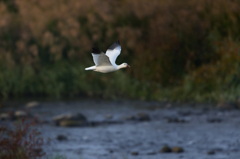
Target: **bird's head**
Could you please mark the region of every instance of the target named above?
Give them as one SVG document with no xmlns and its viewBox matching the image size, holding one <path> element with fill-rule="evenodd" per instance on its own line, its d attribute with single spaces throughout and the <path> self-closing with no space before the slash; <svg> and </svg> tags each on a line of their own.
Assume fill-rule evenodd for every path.
<svg viewBox="0 0 240 159">
<path fill-rule="evenodd" d="M 127 63 L 122 63 L 121 66 L 121 68 L 125 68 L 130 67 Z"/>
</svg>

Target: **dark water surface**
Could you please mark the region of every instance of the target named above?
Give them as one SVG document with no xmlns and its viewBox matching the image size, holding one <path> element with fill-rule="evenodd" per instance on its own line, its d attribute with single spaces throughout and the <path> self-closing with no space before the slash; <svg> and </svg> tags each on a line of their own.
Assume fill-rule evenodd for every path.
<svg viewBox="0 0 240 159">
<path fill-rule="evenodd" d="M 130 101 L 114 101 L 92 100 L 81 100 L 83 101 L 47 102 L 40 102 L 39 106 L 31 109 L 31 114 L 37 115 L 41 119 L 49 122 L 37 126 L 42 133 L 43 138 L 52 138 L 51 142 L 46 142 L 43 147 L 44 150 L 50 158 L 57 155 L 64 156 L 69 159 L 167 159 L 176 159 L 180 158 L 187 159 L 236 159 L 240 158 L 240 111 L 235 109 L 227 110 L 221 110 L 211 107 L 215 105 L 172 104 L 152 102 Z M 119 121 L 119 123 L 113 124 L 104 124 L 96 126 L 72 127 L 64 127 L 56 126 L 52 120 L 53 117 L 64 113 L 81 113 L 86 116 L 89 121 Z M 163 153 L 159 150 L 165 145 L 171 147 L 178 146 L 184 149 L 184 153 Z M 126 120 L 126 117 L 135 116 L 139 113 L 143 113 L 149 115 L 151 121 Z M 23 102 L 20 107 L 12 106 L 5 107 L 2 109 L 19 109 L 24 108 Z M 66 136 L 67 140 L 60 141 L 56 139 L 58 135 Z"/>
</svg>

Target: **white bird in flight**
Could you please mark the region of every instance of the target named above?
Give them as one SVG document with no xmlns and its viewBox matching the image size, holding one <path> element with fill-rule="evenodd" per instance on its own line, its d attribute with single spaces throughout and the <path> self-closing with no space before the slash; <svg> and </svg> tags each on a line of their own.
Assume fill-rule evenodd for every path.
<svg viewBox="0 0 240 159">
<path fill-rule="evenodd" d="M 121 51 L 121 46 L 119 41 L 117 41 L 110 46 L 106 52 L 106 54 L 101 51 L 100 51 L 98 47 L 92 48 L 92 52 L 93 60 L 95 64 L 95 66 L 90 66 L 92 67 L 85 68 L 85 70 L 91 70 L 103 73 L 107 73 L 111 72 L 116 71 L 122 68 L 130 67 L 127 63 L 123 63 L 120 65 L 118 65 L 115 63 L 116 59 L 119 55 Z"/>
</svg>

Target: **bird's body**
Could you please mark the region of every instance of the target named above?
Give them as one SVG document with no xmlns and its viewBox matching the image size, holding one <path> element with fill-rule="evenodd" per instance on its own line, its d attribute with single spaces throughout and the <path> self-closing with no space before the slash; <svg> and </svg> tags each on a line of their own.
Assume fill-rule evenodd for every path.
<svg viewBox="0 0 240 159">
<path fill-rule="evenodd" d="M 120 53 L 121 51 L 121 46 L 118 40 L 117 42 L 113 43 L 108 49 L 105 54 L 96 47 L 97 48 L 92 48 L 92 52 L 93 60 L 95 64 L 95 66 L 90 66 L 92 67 L 85 68 L 85 70 L 91 70 L 103 73 L 107 73 L 111 72 L 116 71 L 122 68 L 131 67 L 126 63 L 124 63 L 120 65 L 118 65 L 115 63 L 116 59 Z"/>
<path fill-rule="evenodd" d="M 94 66 L 90 67 L 84 69 L 86 70 L 92 70 L 97 72 L 106 73 L 116 71 L 118 70 L 117 67 L 111 66 Z"/>
</svg>

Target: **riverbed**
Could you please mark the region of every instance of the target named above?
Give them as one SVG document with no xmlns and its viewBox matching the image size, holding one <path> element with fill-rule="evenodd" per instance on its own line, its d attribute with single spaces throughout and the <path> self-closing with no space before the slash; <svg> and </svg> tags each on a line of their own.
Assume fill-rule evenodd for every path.
<svg viewBox="0 0 240 159">
<path fill-rule="evenodd" d="M 37 106 L 30 109 L 30 113 L 38 117 L 43 123 L 37 125 L 38 130 L 40 131 L 43 138 L 51 138 L 50 142 L 46 141 L 42 147 L 48 158 L 53 158 L 57 156 L 61 156 L 70 159 L 167 159 L 236 159 L 240 158 L 240 113 L 239 109 L 217 109 L 215 104 L 176 103 L 161 102 L 129 101 L 122 100 L 116 101 L 95 100 L 87 99 L 89 100 L 71 101 L 48 101 L 38 102 Z M 85 116 L 87 120 L 99 124 L 67 127 L 56 125 L 53 120 L 55 116 L 63 114 L 73 114 L 80 113 Z M 6 103 L 1 111 L 14 110 L 25 110 L 27 105 L 23 102 L 18 104 L 13 104 Z M 167 146 L 168 148 L 179 147 L 183 151 L 175 152 L 163 152 L 162 148 Z M 138 115 L 144 115 L 147 120 L 139 120 Z M 59 136 L 63 137 L 62 140 Z"/>
</svg>

